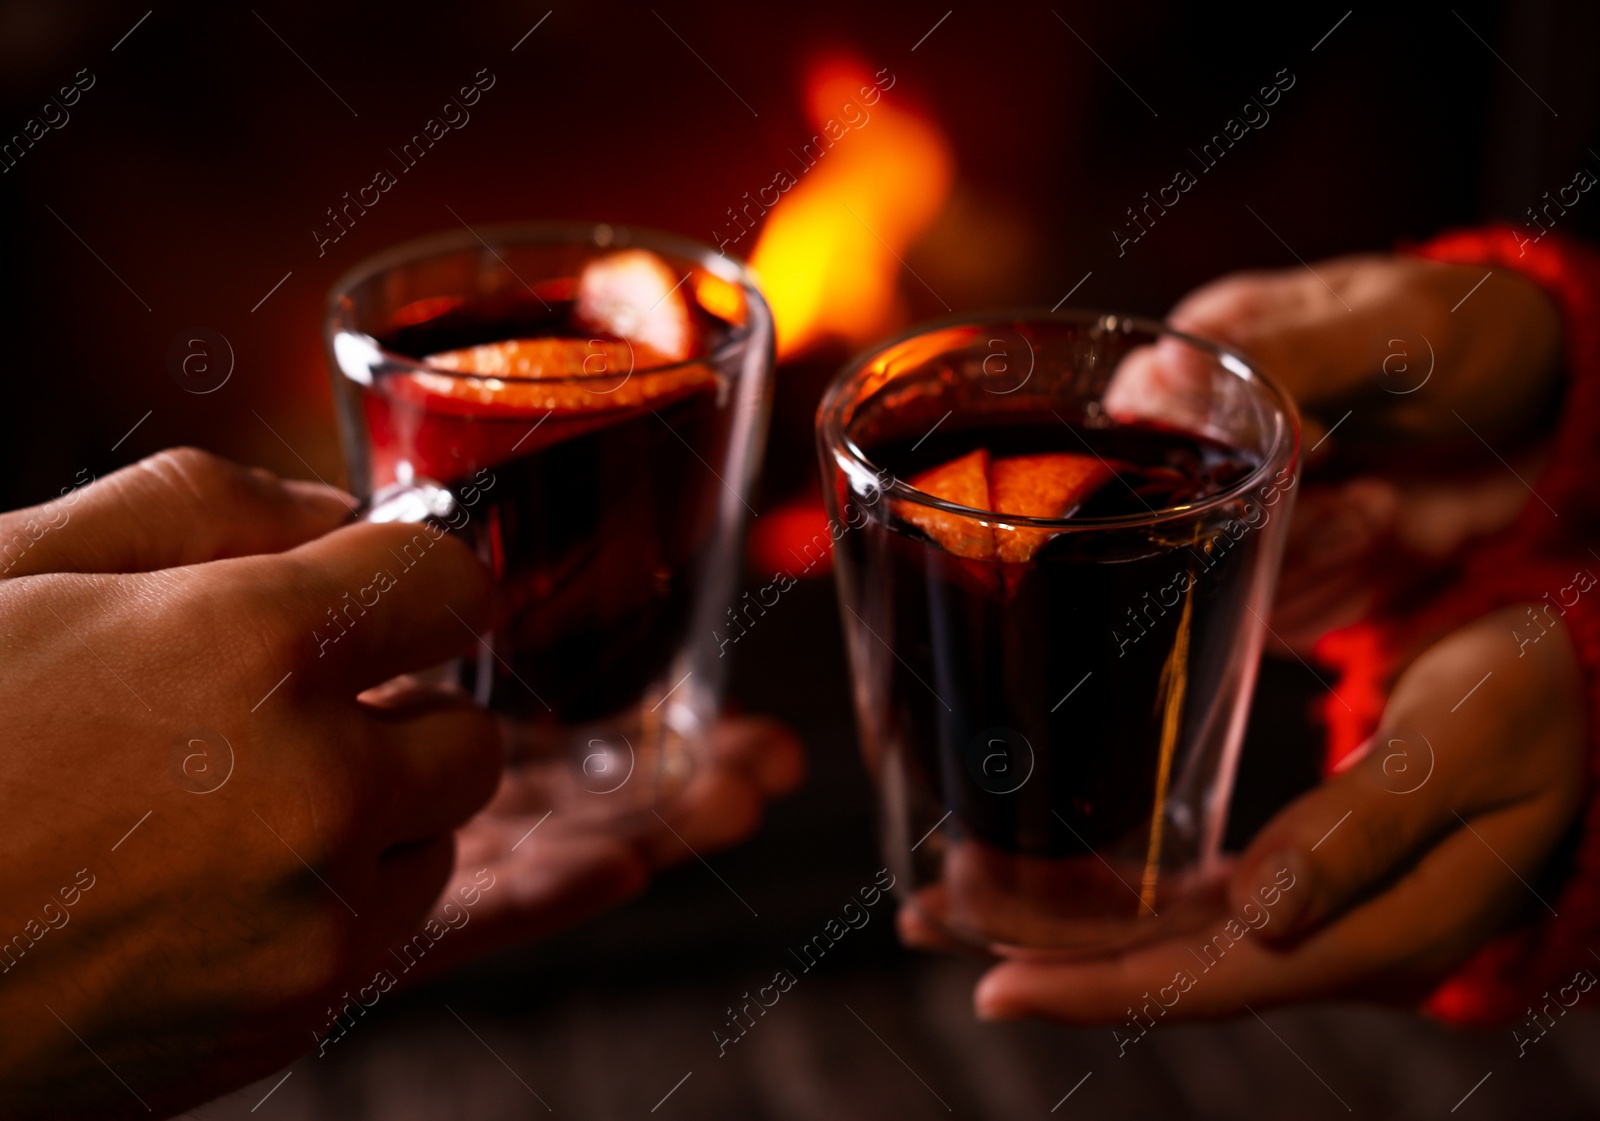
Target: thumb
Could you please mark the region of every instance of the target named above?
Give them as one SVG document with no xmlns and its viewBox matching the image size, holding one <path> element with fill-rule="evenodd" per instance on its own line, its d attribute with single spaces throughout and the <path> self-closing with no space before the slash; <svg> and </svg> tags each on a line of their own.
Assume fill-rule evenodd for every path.
<svg viewBox="0 0 1600 1121">
<path fill-rule="evenodd" d="M 1268 823 L 1239 860 L 1229 888 L 1232 901 L 1241 907 L 1285 869 L 1294 882 L 1262 937 L 1277 940 L 1304 931 L 1328 919 L 1404 872 L 1426 848 L 1476 814 L 1571 785 L 1536 746 L 1562 709 L 1549 699 L 1563 679 L 1530 658 L 1522 658 L 1504 636 L 1518 612 L 1509 609 L 1482 618 L 1445 636 L 1414 659 L 1396 681 L 1380 727 L 1357 762 L 1293 802 Z M 1507 756 L 1505 744 L 1525 744 L 1522 752 Z"/>
<path fill-rule="evenodd" d="M 1255 334 L 1257 326 L 1264 320 L 1270 320 L 1281 311 L 1282 295 L 1281 274 L 1274 272 L 1232 273 L 1213 280 L 1193 290 L 1177 302 L 1166 316 L 1169 324 L 1177 330 L 1237 346 Z"/>
<path fill-rule="evenodd" d="M 1287 920 L 1262 929 L 1263 937 L 1283 937 L 1329 917 L 1408 869 L 1423 848 L 1481 815 L 1522 805 L 1548 831 L 1526 830 L 1521 866 L 1528 871 L 1546 856 L 1583 801 L 1584 690 L 1570 636 L 1559 622 L 1537 647 L 1521 648 L 1506 639 L 1532 610 L 1522 603 L 1488 614 L 1445 636 L 1417 657 L 1397 680 L 1380 731 L 1357 764 L 1302 797 L 1269 822 L 1241 860 L 1230 887 L 1233 901 L 1243 902 L 1271 868 L 1289 867 L 1297 882 Z"/>
<path fill-rule="evenodd" d="M 1360 761 L 1299 798 L 1268 823 L 1237 864 L 1228 892 L 1236 910 L 1252 902 L 1271 902 L 1273 921 L 1261 934 L 1269 940 L 1282 940 L 1320 925 L 1402 870 L 1439 835 L 1457 824 L 1445 783 L 1435 772 L 1437 762 L 1432 744 L 1419 730 L 1390 726 L 1375 734 Z"/>
<path fill-rule="evenodd" d="M 168 449 L 44 504 L 0 515 L 0 578 L 56 572 L 131 573 L 195 564 L 223 558 L 282 551 L 323 535 L 348 519 L 354 504 L 343 492 L 320 484 L 281 479 L 264 470 L 247 468 L 195 448 Z"/>
<path fill-rule="evenodd" d="M 1204 285 L 1181 300 L 1168 316 L 1177 329 L 1236 346 L 1289 391 L 1303 410 L 1328 405 L 1365 386 L 1373 368 L 1372 342 L 1401 311 L 1387 302 L 1340 297 L 1335 290 L 1353 291 L 1385 267 L 1382 258 L 1360 255 L 1319 262 L 1315 274 L 1299 269 L 1234 274 Z"/>
</svg>

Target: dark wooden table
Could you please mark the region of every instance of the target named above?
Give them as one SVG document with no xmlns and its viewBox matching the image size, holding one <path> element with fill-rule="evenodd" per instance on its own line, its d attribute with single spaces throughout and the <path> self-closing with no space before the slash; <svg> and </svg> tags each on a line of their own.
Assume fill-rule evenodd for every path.
<svg viewBox="0 0 1600 1121">
<path fill-rule="evenodd" d="M 1600 1118 L 1600 1018 L 1579 1006 L 1521 1059 L 1509 1028 L 1459 1033 L 1418 1016 L 1358 1006 L 1316 1005 L 1206 1025 L 1160 1024 L 1121 1058 L 1109 1028 L 1067 1030 L 1036 1023 L 981 1025 L 971 1014 L 970 995 L 982 963 L 909 953 L 896 946 L 887 907 L 842 941 L 721 1055 L 712 1031 L 725 1029 L 727 1009 L 792 961 L 787 951 L 818 931 L 878 868 L 872 840 L 870 795 L 857 757 L 830 581 L 799 585 L 740 644 L 734 694 L 746 708 L 779 713 L 804 731 L 813 753 L 807 788 L 774 810 L 756 840 L 711 862 L 756 915 L 698 862 L 661 877 L 644 899 L 582 929 L 381 1003 L 324 1058 L 314 1056 L 190 1115 L 208 1121 L 392 1121 L 542 1117 L 908 1121 L 949 1116 L 990 1119 L 1198 1117 L 1213 1118 Z M 1240 838 L 1314 775 L 1318 743 L 1302 714 L 1321 686 L 1297 663 L 1266 663 L 1229 832 Z"/>
</svg>

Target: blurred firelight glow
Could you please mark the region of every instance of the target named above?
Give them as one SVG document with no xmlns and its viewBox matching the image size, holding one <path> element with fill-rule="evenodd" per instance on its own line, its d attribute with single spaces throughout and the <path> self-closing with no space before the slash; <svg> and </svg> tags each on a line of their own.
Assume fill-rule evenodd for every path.
<svg viewBox="0 0 1600 1121">
<path fill-rule="evenodd" d="M 835 55 L 811 62 L 804 75 L 805 106 L 819 144 L 830 145 L 829 121 L 850 121 L 850 125 L 779 200 L 766 217 L 751 263 L 774 314 L 779 360 L 799 354 L 823 338 L 837 338 L 853 348 L 863 346 L 896 324 L 902 313 L 899 296 L 902 256 L 939 213 L 949 193 L 953 171 L 950 145 L 938 124 L 888 91 L 869 104 L 880 89 L 893 90 L 894 76 L 885 70 L 875 76 L 859 58 Z"/>
</svg>

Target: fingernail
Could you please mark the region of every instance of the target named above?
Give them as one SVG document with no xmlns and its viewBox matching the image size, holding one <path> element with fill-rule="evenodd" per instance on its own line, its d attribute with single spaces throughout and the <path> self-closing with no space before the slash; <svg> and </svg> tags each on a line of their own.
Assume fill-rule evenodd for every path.
<svg viewBox="0 0 1600 1121">
<path fill-rule="evenodd" d="M 994 991 L 995 987 L 992 978 L 987 976 L 978 983 L 974 993 L 974 1009 L 976 1017 L 983 1022 L 997 1022 L 1022 1018 L 1028 1011 L 1005 996 Z"/>
<path fill-rule="evenodd" d="M 320 514 L 341 508 L 347 511 L 357 506 L 354 498 L 338 488 L 323 484 L 301 480 L 284 480 L 282 486 L 292 499 L 302 507 Z"/>
<path fill-rule="evenodd" d="M 992 1023 L 1020 1019 L 1026 1015 L 1025 1010 L 999 1000 L 986 999 L 980 994 L 975 1001 L 975 1015 L 980 1021 Z"/>
<path fill-rule="evenodd" d="M 1368 738 L 1334 762 L 1328 770 L 1330 777 L 1342 774 L 1351 769 L 1364 760 L 1369 754 L 1375 742 L 1375 737 Z"/>
</svg>

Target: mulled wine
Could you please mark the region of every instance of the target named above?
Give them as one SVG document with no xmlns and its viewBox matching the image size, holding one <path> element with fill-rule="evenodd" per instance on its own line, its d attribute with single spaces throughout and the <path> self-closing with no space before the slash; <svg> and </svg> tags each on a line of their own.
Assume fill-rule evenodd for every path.
<svg viewBox="0 0 1600 1121">
<path fill-rule="evenodd" d="M 818 434 L 863 751 L 880 793 L 887 856 L 923 917 L 958 937 L 984 944 L 1102 953 L 1186 927 L 1215 906 L 1228 795 L 1295 480 L 1297 441 L 1292 404 L 1238 356 L 1141 320 L 1083 313 L 957 321 L 909 334 L 859 358 L 832 386 L 819 411 Z"/>
<path fill-rule="evenodd" d="M 984 415 L 971 425 L 953 419 L 926 440 L 908 435 L 863 448 L 870 460 L 917 489 L 997 513 L 985 521 L 900 504 L 890 533 L 841 541 L 843 549 L 884 549 L 890 629 L 881 636 L 896 651 L 886 700 L 915 762 L 915 776 L 978 837 L 1006 851 L 1037 855 L 1070 855 L 1149 831 L 1165 790 L 1189 763 L 1173 724 L 1188 715 L 1171 699 L 1178 688 L 1202 698 L 1216 694 L 1247 587 L 1253 543 L 1218 530 L 1177 540 L 1153 532 L 1137 545 L 1007 522 L 1003 514 L 1086 520 L 1134 516 L 1202 501 L 1243 480 L 1259 465 L 1248 453 L 1202 437 L 1146 423 L 1099 427 L 1064 423 L 1049 411 Z M 1029 495 L 1043 495 L 1045 505 L 1026 508 Z"/>
<path fill-rule="evenodd" d="M 600 384 L 549 386 L 533 384 L 457 392 L 449 375 L 417 375 L 364 399 L 376 474 L 391 481 L 405 471 L 442 481 L 458 498 L 477 493 L 465 534 L 493 569 L 500 595 L 494 661 L 482 667 L 493 676 L 491 707 L 529 721 L 568 724 L 602 718 L 624 707 L 665 674 L 687 626 L 694 588 L 716 523 L 718 482 L 703 460 L 715 462 L 725 454 L 725 428 L 718 415 L 715 375 L 703 365 L 657 372 L 628 367 L 626 346 L 607 351 L 604 344 L 624 342 L 576 325 L 571 301 L 512 299 L 481 307 L 468 306 L 397 330 L 383 341 L 388 349 L 422 358 L 479 352 L 480 359 L 510 339 L 569 342 L 578 372 L 585 367 Z M 481 669 L 469 662 L 463 672 L 475 677 Z"/>
</svg>

